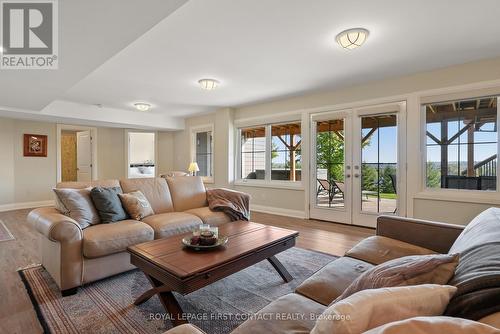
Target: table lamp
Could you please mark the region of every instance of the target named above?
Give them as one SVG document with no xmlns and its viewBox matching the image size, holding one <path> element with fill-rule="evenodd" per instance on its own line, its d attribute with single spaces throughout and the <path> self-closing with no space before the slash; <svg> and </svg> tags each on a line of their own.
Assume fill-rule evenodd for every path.
<svg viewBox="0 0 500 334">
<path fill-rule="evenodd" d="M 188 168 L 188 171 L 193 175 L 191 176 L 196 176 L 196 172 L 200 171 L 199 170 L 198 164 L 195 162 L 191 162 Z"/>
</svg>

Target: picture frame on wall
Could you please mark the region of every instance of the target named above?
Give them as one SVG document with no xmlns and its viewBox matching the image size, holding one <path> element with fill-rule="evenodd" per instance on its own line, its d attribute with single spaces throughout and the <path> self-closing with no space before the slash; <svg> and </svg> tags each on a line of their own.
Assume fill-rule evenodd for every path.
<svg viewBox="0 0 500 334">
<path fill-rule="evenodd" d="M 47 135 L 28 134 L 24 134 L 24 157 L 47 157 L 47 146 L 48 139 Z"/>
</svg>

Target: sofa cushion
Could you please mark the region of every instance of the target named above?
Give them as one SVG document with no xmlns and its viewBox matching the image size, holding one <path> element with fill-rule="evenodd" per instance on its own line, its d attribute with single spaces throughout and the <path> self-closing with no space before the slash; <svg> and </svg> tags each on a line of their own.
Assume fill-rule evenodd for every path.
<svg viewBox="0 0 500 334">
<path fill-rule="evenodd" d="M 478 321 L 482 323 L 487 324 L 496 328 L 500 329 L 500 312 L 496 312 L 480 319 Z"/>
<path fill-rule="evenodd" d="M 125 220 L 111 224 L 101 224 L 90 227 L 83 231 L 83 255 L 88 258 L 94 258 L 120 252 L 125 251 L 129 245 L 130 246 L 143 242 L 149 241 L 154 239 L 154 230 L 147 224 L 134 220 Z"/>
<path fill-rule="evenodd" d="M 356 279 L 334 302 L 344 299 L 353 294 L 359 291 L 367 289 L 374 289 L 386 287 L 406 286 L 424 284 L 437 284 L 442 285 L 447 283 L 453 275 L 459 259 L 458 255 L 446 254 L 433 254 L 429 255 L 416 255 L 399 258 L 385 262 L 365 272 Z"/>
<path fill-rule="evenodd" d="M 120 186 L 120 182 L 118 180 L 114 179 L 109 179 L 107 180 L 97 180 L 91 181 L 85 182 L 87 181 L 71 182 L 61 182 L 57 183 L 56 188 L 61 188 L 78 189 L 98 187 L 108 188 L 113 187 L 118 187 Z"/>
<path fill-rule="evenodd" d="M 107 188 L 99 187 L 95 187 L 90 191 L 90 195 L 101 220 L 102 223 L 110 223 L 127 219 L 128 217 L 123 207 L 118 194 L 122 193 L 121 187 L 115 187 Z"/>
<path fill-rule="evenodd" d="M 342 333 L 359 334 L 382 325 L 392 322 L 419 316 L 438 316 L 442 314 L 450 299 L 456 291 L 456 287 L 445 285 L 424 284 L 413 286 L 384 288 L 363 290 L 347 298 L 333 304 L 326 309 L 318 319 L 310 334 L 338 334 Z"/>
<path fill-rule="evenodd" d="M 138 178 L 134 179 L 125 179 L 119 180 L 124 193 L 128 193 L 136 191 L 141 191 L 150 203 L 155 214 L 165 213 L 174 211 L 172 200 L 167 182 L 162 178 Z"/>
<path fill-rule="evenodd" d="M 448 307 L 446 314 L 476 320 L 493 313 L 500 311 L 500 274 L 500 208 L 490 208 L 477 216 L 466 227 L 449 251 L 460 253 L 460 260 L 454 275 L 449 284 L 457 286 L 458 290 Z"/>
<path fill-rule="evenodd" d="M 434 251 L 397 240 L 381 236 L 372 236 L 363 240 L 346 253 L 345 255 L 354 258 L 377 265 L 379 264 L 393 259 L 411 255 L 417 255 L 436 254 Z"/>
<path fill-rule="evenodd" d="M 437 316 L 433 316 L 431 317 L 416 317 L 404 320 L 389 323 L 378 327 L 364 333 L 365 334 L 399 334 L 403 333 L 420 334 L 461 334 L 465 333 L 470 334 L 493 334 L 498 333 L 498 330 L 493 327 L 477 322 L 469 320 L 451 317 Z"/>
<path fill-rule="evenodd" d="M 180 212 L 173 212 L 169 213 L 158 214 L 147 217 L 143 219 L 143 222 L 147 224 L 153 228 L 156 239 L 162 238 L 178 234 L 187 232 L 192 231 L 197 227 L 203 223 L 201 219 L 194 215 L 186 213 Z"/>
<path fill-rule="evenodd" d="M 90 194 L 91 188 L 76 189 L 66 188 L 53 188 L 56 198 L 56 208 L 63 214 L 75 220 L 83 230 L 91 225 L 95 225 L 100 223 L 100 219 L 97 211 L 92 201 Z"/>
<path fill-rule="evenodd" d="M 495 244 L 500 242 L 500 208 L 489 208 L 478 215 L 467 225 L 451 247 L 449 253 L 461 253 L 469 249 L 473 249 L 480 245 L 489 244 Z"/>
<path fill-rule="evenodd" d="M 206 195 L 205 187 L 200 176 L 187 176 L 185 177 L 166 177 L 170 191 L 175 211 L 180 212 L 196 208 L 208 206 Z"/>
<path fill-rule="evenodd" d="M 312 300 L 298 294 L 288 294 L 272 302 L 257 313 L 256 316 L 245 322 L 235 329 L 231 334 L 271 333 L 276 334 L 282 333 L 287 334 L 291 333 L 298 334 L 304 334 L 309 333 L 315 324 L 315 316 L 319 316 L 326 308 L 322 305 Z"/>
<path fill-rule="evenodd" d="M 373 265 L 363 261 L 348 257 L 342 257 L 329 263 L 297 287 L 296 292 L 324 305 L 328 305 L 335 299 L 342 294 L 347 287 L 358 277 L 364 272 L 374 267 Z"/>
<path fill-rule="evenodd" d="M 202 208 L 191 209 L 184 212 L 195 215 L 201 219 L 205 224 L 214 225 L 219 225 L 231 221 L 231 218 L 223 212 L 215 211 L 210 210 L 209 207 L 200 207 Z"/>
</svg>

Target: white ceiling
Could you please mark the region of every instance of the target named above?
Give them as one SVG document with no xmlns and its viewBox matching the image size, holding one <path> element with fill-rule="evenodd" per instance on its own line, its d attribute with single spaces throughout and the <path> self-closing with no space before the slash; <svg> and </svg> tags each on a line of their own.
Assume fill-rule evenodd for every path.
<svg viewBox="0 0 500 334">
<path fill-rule="evenodd" d="M 184 4 L 188 0 L 151 0 L 145 1 L 101 0 L 59 0 L 58 4 L 59 18 L 59 70 L 0 70 L 0 115 L 22 111 L 39 111 L 53 101 L 61 98 L 67 90 L 106 61 Z"/>
<path fill-rule="evenodd" d="M 147 101 L 154 105 L 153 112 L 170 116 L 184 116 L 211 111 L 220 106 L 236 106 L 318 90 L 336 88 L 378 79 L 409 74 L 476 60 L 500 56 L 500 4 L 498 0 L 459 1 L 455 0 L 423 1 L 401 0 L 355 1 L 341 0 L 191 0 L 172 13 L 183 1 L 129 1 L 113 0 L 107 11 L 112 13 L 106 21 L 101 14 L 96 19 L 95 8 L 88 3 L 107 4 L 111 1 L 94 0 L 66 2 L 60 15 L 69 27 L 66 31 L 61 30 L 61 69 L 47 76 L 34 73 L 8 73 L 8 80 L 0 73 L 1 92 L 0 105 L 35 109 L 55 98 L 85 104 L 101 104 L 108 108 L 132 110 L 134 101 Z M 351 51 L 342 50 L 335 42 L 335 35 L 342 30 L 361 26 L 371 31 L 368 41 L 362 48 Z M 222 82 L 216 91 L 203 91 L 197 85 L 197 79 L 211 76 Z M 26 90 L 25 84 L 30 87 L 23 99 L 18 98 L 19 91 Z M 72 34 L 82 37 L 84 43 L 73 38 Z M 97 21 L 97 26 L 87 24 L 88 20 Z M 85 30 L 75 23 L 86 24 Z M 158 25 L 147 31 L 157 21 Z"/>
</svg>

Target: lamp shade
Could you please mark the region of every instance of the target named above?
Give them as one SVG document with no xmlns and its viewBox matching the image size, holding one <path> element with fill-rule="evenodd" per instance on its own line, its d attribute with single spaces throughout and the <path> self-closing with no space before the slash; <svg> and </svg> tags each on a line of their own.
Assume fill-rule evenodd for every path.
<svg viewBox="0 0 500 334">
<path fill-rule="evenodd" d="M 192 173 L 194 172 L 198 172 L 199 171 L 199 167 L 197 163 L 195 162 L 191 162 L 188 168 L 188 171 Z"/>
</svg>

